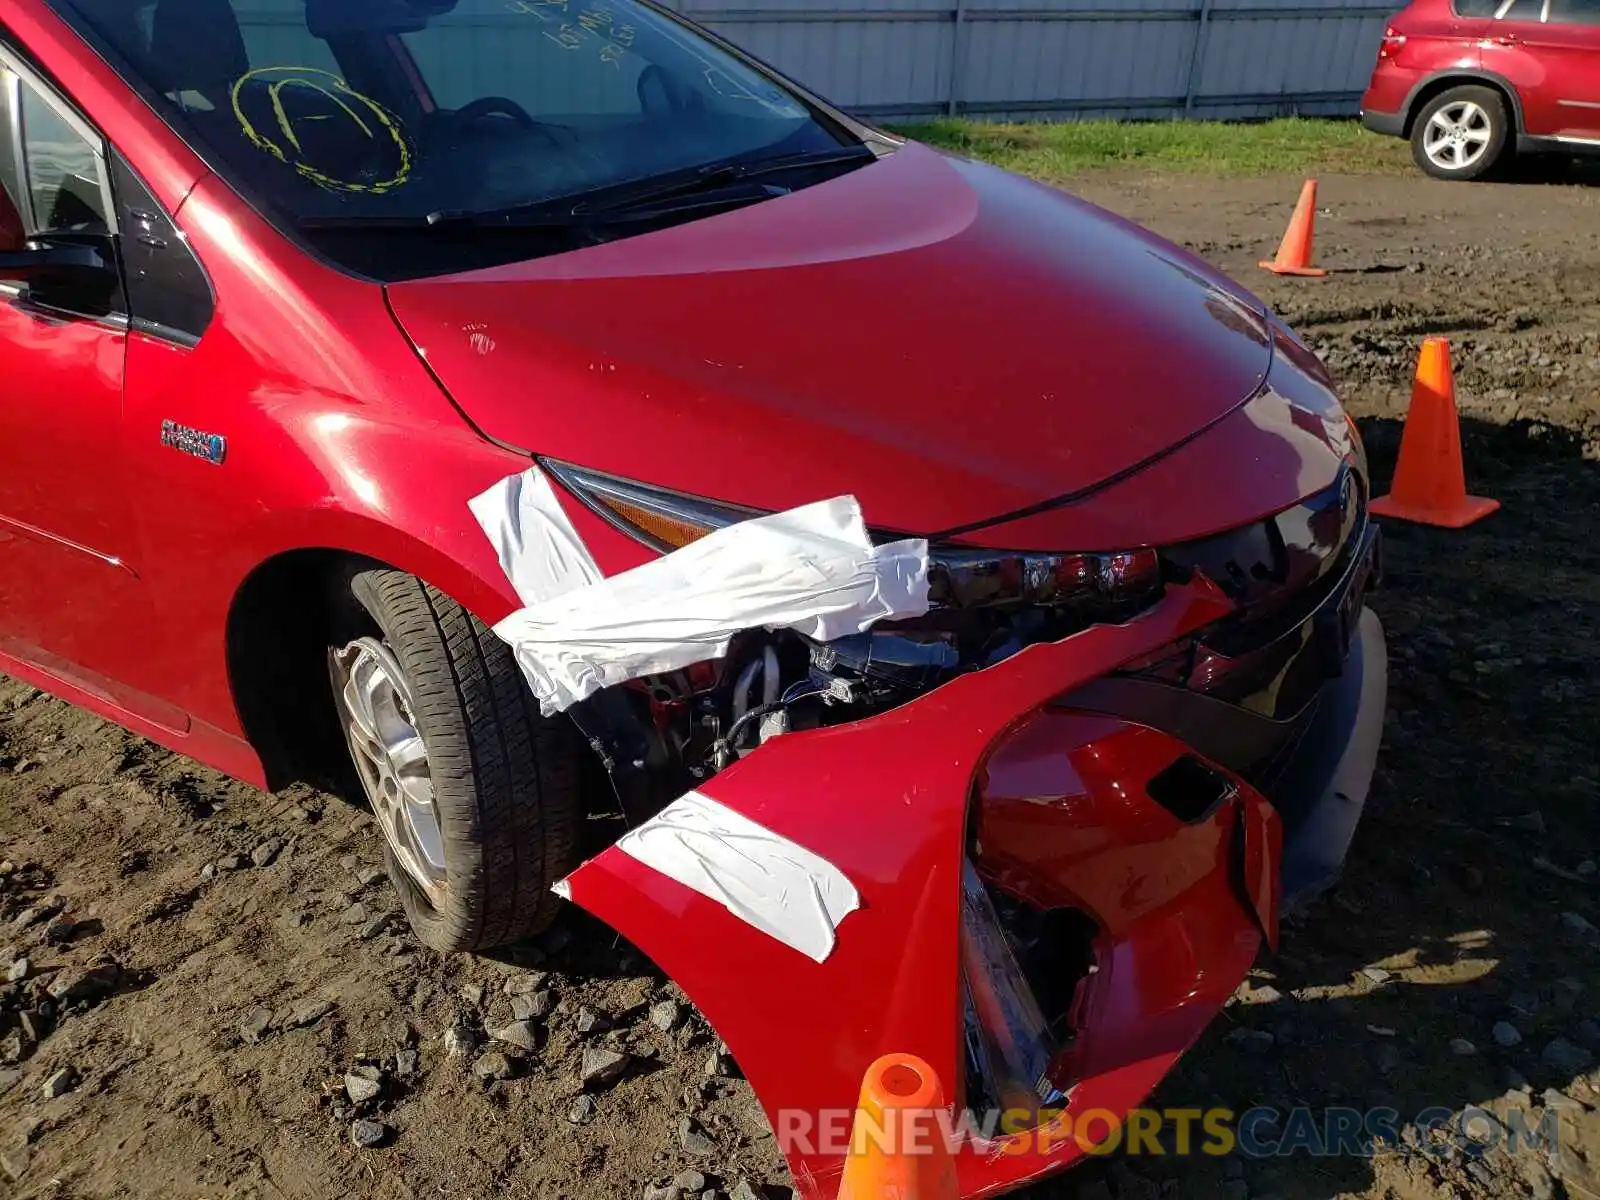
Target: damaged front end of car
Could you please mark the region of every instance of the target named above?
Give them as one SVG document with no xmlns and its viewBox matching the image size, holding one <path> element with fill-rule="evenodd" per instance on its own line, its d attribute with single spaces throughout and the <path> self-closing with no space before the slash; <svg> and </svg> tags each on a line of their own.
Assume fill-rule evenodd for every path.
<svg viewBox="0 0 1600 1200">
<path fill-rule="evenodd" d="M 893 709 L 857 720 L 770 739 L 569 875 L 562 890 L 650 955 L 689 995 L 726 1041 L 762 1103 L 803 1195 L 831 1196 L 843 1162 L 832 1129 L 847 1121 L 864 1068 L 888 1049 L 918 1054 L 952 1085 L 958 1125 L 972 1134 L 958 1160 L 963 1195 L 985 1195 L 1063 1167 L 1086 1152 L 1076 1140 L 1032 1137 L 1062 1111 L 1125 1113 L 1142 1099 L 1220 1009 L 1277 923 L 1280 823 L 1271 806 L 1241 778 L 1199 762 L 1212 802 L 1181 815 L 1149 797 L 1145 785 L 1194 757 L 1182 744 L 1151 729 L 1053 706 L 1061 693 L 1198 630 L 1232 610 L 1222 593 L 1199 576 L 1172 587 L 1141 616 L 1027 648 L 990 669 L 966 673 Z"/>
<path fill-rule="evenodd" d="M 1372 771 L 1384 689 L 1382 631 L 1362 604 L 1379 568 L 1360 462 L 1348 455 L 1331 483 L 1298 504 L 1238 530 L 1166 548 L 1072 554 L 1017 553 L 868 532 L 851 497 L 767 515 L 547 461 L 473 504 L 527 608 L 499 624 L 546 711 L 570 714 L 609 773 L 628 832 L 564 879 L 557 890 L 617 929 L 675 979 L 723 1037 L 760 1099 L 802 1195 L 832 1196 L 844 1158 L 841 1142 L 864 1068 L 887 1051 L 920 1055 L 948 1085 L 963 1196 L 989 1195 L 1070 1165 L 1090 1146 L 1060 1129 L 1090 1112 L 1119 1122 L 1168 1071 L 1234 992 L 1286 904 L 1326 886 L 1344 856 Z M 602 579 L 563 507 L 662 553 L 646 565 Z"/>
</svg>

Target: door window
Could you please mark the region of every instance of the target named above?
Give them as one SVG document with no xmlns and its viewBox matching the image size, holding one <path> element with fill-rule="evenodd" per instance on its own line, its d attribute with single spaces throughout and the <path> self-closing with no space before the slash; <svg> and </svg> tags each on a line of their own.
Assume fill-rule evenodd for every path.
<svg viewBox="0 0 1600 1200">
<path fill-rule="evenodd" d="M 0 156 L 0 184 L 13 202 L 30 236 L 49 233 L 108 234 L 112 231 L 109 193 L 101 140 L 69 108 L 0 60 L 0 125 L 8 144 Z"/>
<path fill-rule="evenodd" d="M 1600 26 L 1600 0 L 1548 0 L 1547 21 L 1552 24 L 1571 25 Z"/>
</svg>

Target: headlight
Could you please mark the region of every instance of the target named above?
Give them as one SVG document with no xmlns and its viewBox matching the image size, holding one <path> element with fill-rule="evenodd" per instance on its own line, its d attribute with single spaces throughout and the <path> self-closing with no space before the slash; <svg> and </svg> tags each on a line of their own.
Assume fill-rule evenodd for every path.
<svg viewBox="0 0 1600 1200">
<path fill-rule="evenodd" d="M 668 552 L 683 547 L 720 528 L 767 513 L 763 510 L 716 502 L 542 458 L 539 465 L 557 479 L 595 513 L 635 539 L 659 551 Z"/>
<path fill-rule="evenodd" d="M 1052 607 L 1096 600 L 1119 602 L 1161 590 L 1160 558 L 1154 549 L 1109 553 L 1053 554 L 966 549 L 937 548 L 930 553 L 930 599 L 933 605 L 966 609 L 1008 604 Z"/>
<path fill-rule="evenodd" d="M 1089 601 L 1125 602 L 1160 591 L 1161 566 L 1154 549 L 1107 553 L 1053 554 L 945 547 L 930 550 L 930 598 L 934 607 L 964 609 L 1006 605 L 1054 607 Z M 542 466 L 599 516 L 638 541 L 665 553 L 686 545 L 719 528 L 762 515 L 766 511 L 692 496 L 550 460 L 540 460 Z M 895 540 L 904 534 L 874 531 L 874 539 Z"/>
</svg>

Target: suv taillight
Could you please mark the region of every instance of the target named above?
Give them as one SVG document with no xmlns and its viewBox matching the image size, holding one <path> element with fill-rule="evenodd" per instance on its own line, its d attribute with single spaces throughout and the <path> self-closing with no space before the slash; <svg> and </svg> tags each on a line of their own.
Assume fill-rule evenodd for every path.
<svg viewBox="0 0 1600 1200">
<path fill-rule="evenodd" d="M 1405 36 L 1397 32 L 1391 25 L 1385 29 L 1379 52 L 1379 61 L 1381 62 L 1393 59 L 1404 46 L 1407 40 Z"/>
</svg>

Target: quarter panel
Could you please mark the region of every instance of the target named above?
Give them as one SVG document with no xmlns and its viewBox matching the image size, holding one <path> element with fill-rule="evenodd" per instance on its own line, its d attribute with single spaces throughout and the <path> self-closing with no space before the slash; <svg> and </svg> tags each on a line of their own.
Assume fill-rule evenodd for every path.
<svg viewBox="0 0 1600 1200">
<path fill-rule="evenodd" d="M 192 349 L 136 332 L 129 339 L 125 427 L 126 459 L 141 533 L 141 561 L 158 621 L 148 635 L 130 639 L 121 671 L 131 683 L 234 735 L 242 734 L 226 673 L 226 622 L 235 595 L 253 570 L 276 555 L 299 549 L 335 549 L 378 560 L 426 579 L 488 621 L 512 609 L 516 597 L 465 503 L 496 480 L 527 467 L 527 460 L 482 439 L 461 419 L 393 322 L 379 286 L 349 279 L 302 256 L 212 177 L 199 184 L 176 215 L 211 277 L 217 299 L 217 316 Z M 225 441 L 220 463 L 162 444 L 165 420 Z"/>
</svg>

